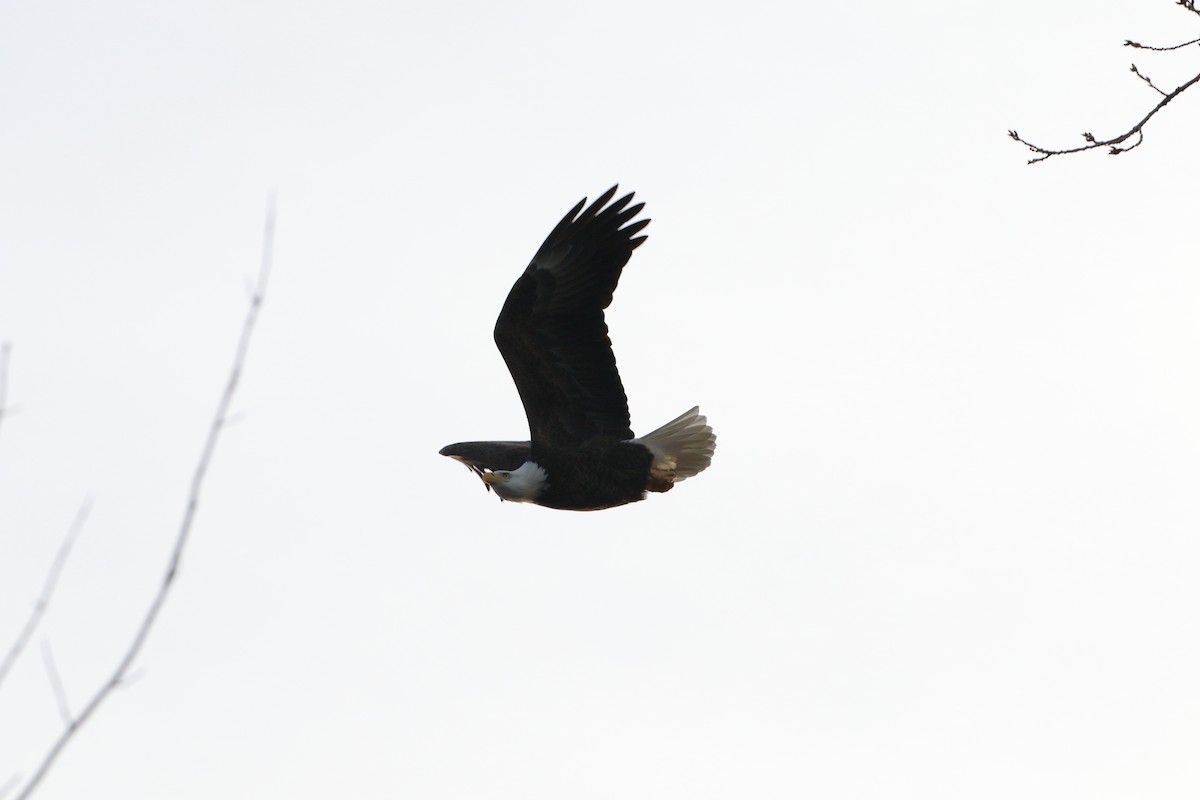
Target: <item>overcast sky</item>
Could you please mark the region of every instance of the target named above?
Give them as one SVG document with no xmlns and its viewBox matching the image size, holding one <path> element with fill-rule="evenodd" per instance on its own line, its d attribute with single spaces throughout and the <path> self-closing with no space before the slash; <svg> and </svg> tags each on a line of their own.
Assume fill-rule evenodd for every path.
<svg viewBox="0 0 1200 800">
<path fill-rule="evenodd" d="M 39 634 L 0 691 L 0 782 L 29 773 L 63 726 L 42 655 L 49 646 L 74 713 L 114 668 L 162 578 L 199 451 L 231 359 L 258 261 L 267 192 L 279 192 L 275 270 L 231 425 L 219 446 L 178 583 L 127 687 L 115 693 L 66 751 L 38 798 L 463 798 L 1194 799 L 1200 792 L 1200 491 L 1200 269 L 1194 229 L 1200 98 L 1185 95 L 1149 125 L 1146 144 L 1120 159 L 1093 153 L 1031 166 L 1005 130 L 1062 147 L 1124 130 L 1157 100 L 1128 70 L 1130 58 L 1168 89 L 1200 70 L 1196 53 L 1136 54 L 1122 40 L 1170 45 L 1199 35 L 1200 19 L 1165 0 L 793 3 L 561 2 L 15 2 L 0 4 L 0 338 L 14 344 L 0 445 L 0 649 L 18 634 L 75 510 L 90 496 L 94 505 Z M 437 449 L 454 440 L 526 437 L 524 414 L 490 333 L 504 296 L 552 225 L 577 201 L 619 183 L 646 202 L 650 238 L 628 265 L 608 318 L 637 433 L 699 404 L 720 437 L 712 468 L 666 495 L 585 515 L 505 503 Z"/>
</svg>

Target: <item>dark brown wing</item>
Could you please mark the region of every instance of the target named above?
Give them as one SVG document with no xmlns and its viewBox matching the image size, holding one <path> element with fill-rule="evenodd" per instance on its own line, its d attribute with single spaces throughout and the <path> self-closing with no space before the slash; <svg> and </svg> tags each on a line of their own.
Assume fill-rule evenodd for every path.
<svg viewBox="0 0 1200 800">
<path fill-rule="evenodd" d="M 632 439 L 627 399 L 616 365 L 603 312 L 611 302 L 619 277 L 633 250 L 647 238 L 635 235 L 649 223 L 648 219 L 625 225 L 642 210 L 643 204 L 630 205 L 632 192 L 607 206 L 617 191 L 616 185 L 585 209 L 585 197 L 558 223 L 511 290 L 495 325 L 495 340 L 515 382 L 527 414 L 533 446 L 567 447 L 596 436 Z"/>
</svg>

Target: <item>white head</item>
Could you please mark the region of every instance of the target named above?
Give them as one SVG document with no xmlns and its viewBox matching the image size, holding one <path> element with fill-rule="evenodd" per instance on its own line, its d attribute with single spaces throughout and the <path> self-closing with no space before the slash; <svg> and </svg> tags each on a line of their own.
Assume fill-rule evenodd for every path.
<svg viewBox="0 0 1200 800">
<path fill-rule="evenodd" d="M 546 487 L 547 479 L 547 471 L 533 462 L 527 461 L 515 470 L 487 472 L 482 474 L 483 481 L 496 492 L 501 499 L 517 502 L 530 502 L 536 499 Z"/>
</svg>

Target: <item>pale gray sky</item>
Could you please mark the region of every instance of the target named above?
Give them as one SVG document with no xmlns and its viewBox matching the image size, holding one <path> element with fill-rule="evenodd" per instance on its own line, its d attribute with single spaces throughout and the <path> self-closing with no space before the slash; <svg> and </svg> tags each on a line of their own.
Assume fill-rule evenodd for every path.
<svg viewBox="0 0 1200 800">
<path fill-rule="evenodd" d="M 1200 18 L 1161 2 L 689 3 L 34 3 L 0 7 L 0 338 L 13 341 L 9 416 L 0 430 L 0 647 L 17 634 L 77 505 L 90 495 L 95 505 L 38 640 L 0 692 L 0 781 L 30 771 L 61 725 L 39 651 L 47 638 L 76 711 L 114 666 L 162 576 L 198 451 L 227 369 L 257 263 L 266 192 L 279 190 L 275 273 L 231 427 L 218 454 L 178 585 L 127 689 L 116 693 L 67 751 L 39 798 L 735 798 L 1194 798 L 1200 790 L 1200 642 L 1194 632 L 1200 597 L 1200 269 L 1193 232 L 1200 97 L 1184 97 L 1151 124 L 1146 145 L 1121 159 L 1092 154 L 1030 167 L 1006 129 L 1052 144 L 1123 130 L 1155 100 L 1127 69 L 1131 59 L 1169 87 L 1196 72 L 1194 54 L 1135 55 L 1122 40 L 1171 43 L 1195 36 Z M 619 182 L 647 203 L 650 239 L 628 266 L 608 319 L 638 432 L 700 403 L 720 437 L 712 469 L 667 495 L 593 515 L 503 504 L 437 449 L 452 440 L 525 437 L 524 416 L 490 331 L 506 292 L 551 227 L 573 203 Z"/>
</svg>

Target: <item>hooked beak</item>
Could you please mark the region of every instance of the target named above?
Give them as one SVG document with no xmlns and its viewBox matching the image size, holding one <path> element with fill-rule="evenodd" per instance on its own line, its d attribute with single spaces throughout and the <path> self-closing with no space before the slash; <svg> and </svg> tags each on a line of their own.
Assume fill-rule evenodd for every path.
<svg viewBox="0 0 1200 800">
<path fill-rule="evenodd" d="M 502 481 L 492 472 L 481 472 L 480 475 L 486 487 L 489 492 L 493 491 L 492 487 Z M 504 498 L 497 493 L 497 497 L 504 503 Z"/>
<path fill-rule="evenodd" d="M 489 492 L 492 491 L 491 486 L 495 481 L 493 474 L 484 470 L 485 469 L 460 456 L 452 455 L 450 457 L 461 463 L 473 472 L 477 474 L 482 478 L 486 488 Z"/>
</svg>

